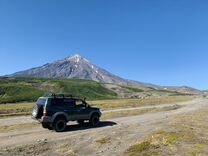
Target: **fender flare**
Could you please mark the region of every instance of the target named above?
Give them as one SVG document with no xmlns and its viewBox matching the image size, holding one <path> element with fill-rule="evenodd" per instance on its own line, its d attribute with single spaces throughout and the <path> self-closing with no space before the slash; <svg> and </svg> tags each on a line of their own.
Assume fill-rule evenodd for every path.
<svg viewBox="0 0 208 156">
<path fill-rule="evenodd" d="M 93 114 L 97 114 L 100 118 L 101 116 L 101 112 L 96 111 L 92 111 L 91 113 L 90 111 L 90 118 L 91 118 Z"/>
<path fill-rule="evenodd" d="M 67 114 L 68 113 L 62 112 L 58 112 L 56 113 L 52 116 L 51 122 L 52 121 L 53 123 L 55 119 L 59 116 L 64 116 L 68 122 L 69 118 Z"/>
</svg>

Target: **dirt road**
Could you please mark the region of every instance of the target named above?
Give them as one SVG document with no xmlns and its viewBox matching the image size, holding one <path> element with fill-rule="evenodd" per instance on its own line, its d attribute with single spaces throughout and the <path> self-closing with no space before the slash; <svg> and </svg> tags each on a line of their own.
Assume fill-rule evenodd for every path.
<svg viewBox="0 0 208 156">
<path fill-rule="evenodd" d="M 102 113 L 115 112 L 126 110 L 140 110 L 152 108 L 159 108 L 171 106 L 177 105 L 184 106 L 189 105 L 198 101 L 198 99 L 194 99 L 196 100 L 185 102 L 176 103 L 170 104 L 152 105 L 142 106 L 137 107 L 123 108 L 116 109 L 110 110 L 103 110 Z M 18 124 L 34 122 L 34 120 L 30 118 L 32 117 L 30 116 L 18 116 L 16 117 L 10 117 L 0 118 L 0 126 L 6 126 Z"/>
<path fill-rule="evenodd" d="M 196 99 L 190 102 L 180 103 L 176 103 L 185 107 L 180 108 L 180 109 L 162 112 L 154 113 L 149 113 L 141 115 L 135 116 L 126 117 L 118 118 L 106 121 L 102 121 L 98 128 L 91 128 L 87 126 L 80 127 L 75 123 L 71 123 L 66 132 L 58 133 L 44 129 L 39 125 L 32 128 L 27 128 L 23 130 L 17 131 L 19 130 L 2 133 L 0 133 L 0 149 L 4 149 L 9 147 L 20 146 L 25 147 L 31 144 L 39 145 L 41 143 L 45 141 L 49 148 L 40 155 L 66 155 L 66 151 L 61 151 L 62 146 L 65 145 L 71 150 L 71 154 L 78 155 L 123 155 L 124 151 L 131 145 L 136 142 L 138 138 L 141 138 L 149 134 L 153 131 L 165 125 L 168 120 L 175 117 L 179 114 L 183 114 L 192 111 L 208 106 L 208 99 Z M 10 118 L 0 119 L 0 126 L 6 125 L 10 125 L 18 123 L 22 123 L 33 122 L 29 117 L 18 117 L 14 118 Z M 169 105 L 163 105 L 131 108 L 127 108 L 127 110 L 136 109 L 140 109 L 169 106 L 170 106 L 175 104 Z M 0 155 L 9 155 L 4 150 Z M 118 110 L 111 110 L 114 111 L 119 111 L 124 109 L 120 109 Z"/>
</svg>

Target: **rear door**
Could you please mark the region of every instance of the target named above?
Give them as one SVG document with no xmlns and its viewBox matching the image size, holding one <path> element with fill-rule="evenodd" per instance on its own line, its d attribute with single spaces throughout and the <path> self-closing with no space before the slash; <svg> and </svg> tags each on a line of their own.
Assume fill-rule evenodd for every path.
<svg viewBox="0 0 208 156">
<path fill-rule="evenodd" d="M 50 99 L 50 105 L 48 107 L 48 112 L 47 112 L 50 116 L 58 112 L 62 112 L 64 109 L 64 107 L 63 98 L 54 98 Z"/>
<path fill-rule="evenodd" d="M 76 120 L 76 111 L 75 100 L 71 99 L 64 99 L 63 104 L 64 102 L 64 112 L 67 113 L 71 121 L 72 120 Z"/>
</svg>

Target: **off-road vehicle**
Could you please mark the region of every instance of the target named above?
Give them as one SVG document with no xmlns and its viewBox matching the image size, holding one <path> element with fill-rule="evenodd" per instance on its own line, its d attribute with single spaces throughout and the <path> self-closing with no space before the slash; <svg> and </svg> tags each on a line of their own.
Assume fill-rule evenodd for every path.
<svg viewBox="0 0 208 156">
<path fill-rule="evenodd" d="M 46 94 L 38 99 L 32 111 L 32 118 L 37 120 L 41 123 L 43 128 L 47 128 L 51 130 L 53 129 L 54 130 L 58 132 L 61 132 L 65 130 L 68 121 L 76 121 L 80 124 L 82 124 L 86 121 L 90 121 L 89 122 L 92 126 L 96 126 L 99 124 L 99 120 L 101 116 L 101 112 L 99 108 L 95 108 L 91 107 L 88 103 L 86 103 L 85 99 L 83 99 L 75 97 L 66 97 L 62 94 Z"/>
</svg>

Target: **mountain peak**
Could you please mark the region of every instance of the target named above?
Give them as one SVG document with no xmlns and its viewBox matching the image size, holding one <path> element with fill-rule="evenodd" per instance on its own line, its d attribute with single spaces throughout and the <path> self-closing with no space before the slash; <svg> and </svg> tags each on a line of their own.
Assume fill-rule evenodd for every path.
<svg viewBox="0 0 208 156">
<path fill-rule="evenodd" d="M 76 55 L 72 55 L 71 58 L 83 58 L 78 54 L 74 54 Z"/>
<path fill-rule="evenodd" d="M 82 61 L 90 62 L 88 60 L 84 58 L 80 55 L 79 54 L 75 54 L 75 55 L 70 56 L 66 58 L 65 59 L 65 60 L 70 61 L 77 63 L 81 62 Z"/>
<path fill-rule="evenodd" d="M 82 58 L 82 56 L 78 54 L 73 54 L 75 55 L 71 55 L 65 58 L 66 59 L 71 59 Z"/>
</svg>

